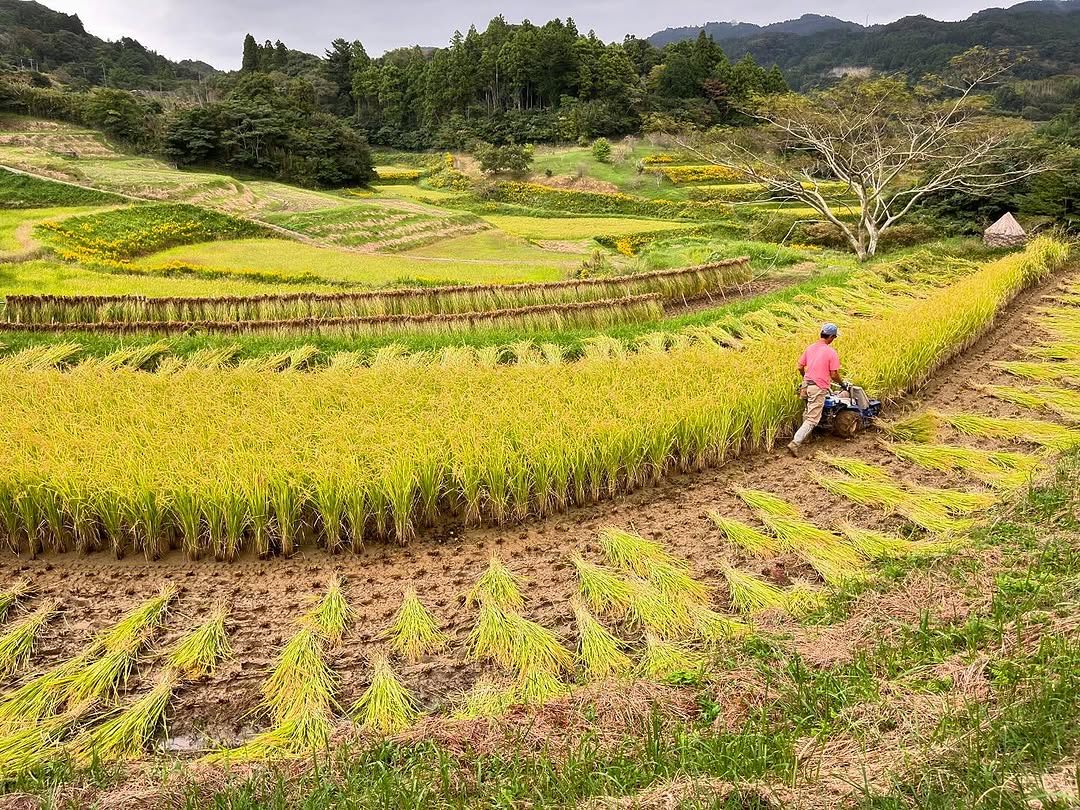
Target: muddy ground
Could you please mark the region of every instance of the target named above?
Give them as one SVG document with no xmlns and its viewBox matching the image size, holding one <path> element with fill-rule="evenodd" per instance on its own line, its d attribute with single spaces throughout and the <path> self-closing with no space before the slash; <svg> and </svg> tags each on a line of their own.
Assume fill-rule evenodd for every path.
<svg viewBox="0 0 1080 810">
<path fill-rule="evenodd" d="M 179 553 L 152 563 L 135 557 L 118 561 L 104 553 L 89 556 L 57 555 L 31 561 L 0 555 L 0 584 L 28 577 L 41 595 L 61 599 L 64 615 L 45 635 L 34 660 L 38 670 L 71 655 L 95 632 L 167 582 L 179 587 L 179 597 L 162 641 L 168 642 L 203 617 L 211 606 L 223 600 L 232 605 L 228 628 L 235 655 L 213 677 L 181 689 L 173 703 L 169 725 L 174 747 L 182 748 L 211 739 L 230 742 L 246 738 L 263 724 L 253 711 L 260 700 L 259 687 L 280 646 L 292 632 L 294 619 L 319 595 L 333 572 L 343 577 L 358 620 L 330 662 L 341 677 L 340 703 L 348 708 L 366 686 L 366 658 L 396 609 L 403 587 L 413 585 L 453 639 L 447 652 L 412 666 L 398 665 L 398 674 L 428 710 L 470 687 L 484 667 L 464 660 L 465 639 L 476 616 L 464 606 L 463 594 L 482 572 L 493 551 L 527 581 L 525 614 L 560 633 L 572 645 L 572 615 L 570 600 L 576 586 L 568 557 L 577 551 L 598 562 L 597 529 L 612 523 L 660 540 L 691 562 L 696 575 L 714 587 L 719 607 L 727 605 L 718 562 L 726 558 L 784 584 L 797 578 L 817 582 L 814 572 L 791 556 L 766 561 L 745 559 L 723 541 L 707 515 L 712 510 L 750 522 L 752 514 L 730 491 L 733 485 L 766 489 L 797 502 L 809 518 L 823 526 L 845 518 L 871 528 L 896 528 L 898 521 L 826 493 L 811 481 L 810 473 L 823 467 L 811 457 L 795 460 L 776 450 L 748 455 L 701 473 L 671 476 L 659 485 L 608 502 L 540 520 L 495 528 L 446 526 L 404 547 L 372 544 L 360 553 L 328 554 L 308 548 L 290 559 L 188 562 Z M 1021 296 L 1000 318 L 995 329 L 942 370 L 931 383 L 903 402 L 889 405 L 885 415 L 895 417 L 918 406 L 1000 415 L 1033 415 L 974 391 L 969 384 L 996 376 L 987 363 L 1021 356 L 1012 344 L 1036 340 L 1025 320 L 1061 282 L 1060 276 Z M 814 442 L 815 450 L 852 455 L 887 466 L 905 479 L 935 486 L 972 486 L 970 482 L 925 472 L 892 458 L 875 445 L 880 434 L 871 431 L 847 443 L 826 436 Z M 945 600 L 942 594 L 926 593 L 924 608 L 939 609 Z M 152 667 L 142 667 L 141 676 L 152 675 Z M 948 440 L 981 444 L 949 435 Z"/>
</svg>

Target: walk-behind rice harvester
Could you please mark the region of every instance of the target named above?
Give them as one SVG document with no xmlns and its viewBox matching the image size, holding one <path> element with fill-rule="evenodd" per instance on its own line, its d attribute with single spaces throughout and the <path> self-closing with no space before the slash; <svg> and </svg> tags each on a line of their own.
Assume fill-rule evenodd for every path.
<svg viewBox="0 0 1080 810">
<path fill-rule="evenodd" d="M 881 409 L 881 401 L 867 397 L 862 388 L 845 381 L 838 389 L 834 388 L 826 395 L 822 417 L 817 430 L 828 431 L 842 438 L 851 439 L 861 430 L 867 428 L 878 415 Z"/>
</svg>

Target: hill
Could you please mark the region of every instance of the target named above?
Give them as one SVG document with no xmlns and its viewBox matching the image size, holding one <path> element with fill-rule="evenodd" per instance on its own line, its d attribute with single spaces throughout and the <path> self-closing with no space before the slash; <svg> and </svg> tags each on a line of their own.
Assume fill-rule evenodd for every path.
<svg viewBox="0 0 1080 810">
<path fill-rule="evenodd" d="M 1031 79 L 1080 72 L 1080 0 L 1036 0 L 1004 9 L 986 9 L 960 22 L 942 22 L 923 16 L 910 16 L 892 23 L 866 28 L 831 18 L 802 18 L 792 23 L 782 23 L 752 31 L 755 26 L 723 24 L 709 32 L 733 60 L 749 52 L 758 64 L 778 64 L 793 89 L 809 88 L 851 68 L 866 68 L 886 72 L 899 72 L 917 76 L 942 68 L 950 58 L 976 45 L 1023 50 L 1028 60 L 1018 71 L 1019 77 Z M 649 38 L 656 44 L 697 36 L 700 27 L 660 32 Z M 686 34 L 673 39 L 671 31 L 682 31 Z"/>
<path fill-rule="evenodd" d="M 216 71 L 206 63 L 188 60 L 174 62 L 146 48 L 136 40 L 126 37 L 114 42 L 104 40 L 87 32 L 78 16 L 55 11 L 32 0 L 0 0 L 0 69 L 28 69 L 56 74 L 65 83 L 88 86 L 104 85 L 126 89 L 171 90 L 184 82 L 198 80 Z"/>
<path fill-rule="evenodd" d="M 806 35 L 835 30 L 862 30 L 862 25 L 826 15 L 805 14 L 798 18 L 762 26 L 750 23 L 734 22 L 709 22 L 702 26 L 690 26 L 665 29 L 648 37 L 649 43 L 659 48 L 672 43 L 696 38 L 702 30 L 716 41 L 746 39 L 766 34 L 783 34 Z"/>
</svg>

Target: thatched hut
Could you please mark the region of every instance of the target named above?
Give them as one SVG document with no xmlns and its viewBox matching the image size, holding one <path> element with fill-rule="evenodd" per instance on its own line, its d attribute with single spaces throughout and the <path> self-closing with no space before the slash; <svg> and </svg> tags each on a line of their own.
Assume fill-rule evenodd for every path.
<svg viewBox="0 0 1080 810">
<path fill-rule="evenodd" d="M 1012 214 L 1007 212 L 994 223 L 984 231 L 984 243 L 989 246 L 996 247 L 1012 247 L 1024 244 L 1028 240 L 1028 235 Z"/>
</svg>

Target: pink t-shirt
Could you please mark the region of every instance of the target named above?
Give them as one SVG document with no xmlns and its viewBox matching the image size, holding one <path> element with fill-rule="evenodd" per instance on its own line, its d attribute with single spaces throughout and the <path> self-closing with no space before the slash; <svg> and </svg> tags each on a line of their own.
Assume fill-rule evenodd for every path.
<svg viewBox="0 0 1080 810">
<path fill-rule="evenodd" d="M 839 353 L 823 340 L 819 340 L 808 347 L 800 357 L 799 366 L 805 366 L 804 380 L 824 389 L 829 389 L 831 382 L 831 373 L 840 369 Z"/>
</svg>

